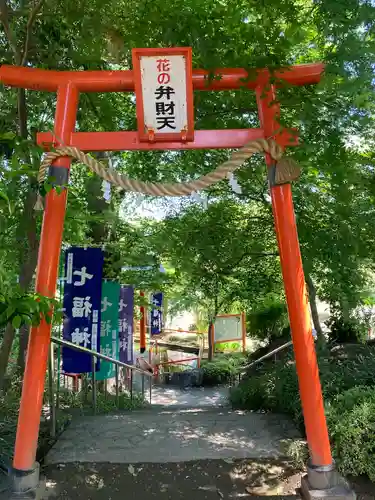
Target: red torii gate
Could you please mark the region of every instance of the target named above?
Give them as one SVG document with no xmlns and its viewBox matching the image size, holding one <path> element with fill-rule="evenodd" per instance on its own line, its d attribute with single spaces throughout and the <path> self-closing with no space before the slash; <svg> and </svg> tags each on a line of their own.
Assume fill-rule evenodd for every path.
<svg viewBox="0 0 375 500">
<path fill-rule="evenodd" d="M 74 146 L 84 151 L 131 150 L 159 150 L 215 148 L 239 148 L 252 139 L 273 137 L 281 146 L 296 145 L 295 135 L 285 131 L 278 134 L 279 126 L 276 119 L 280 112 L 279 105 L 275 103 L 276 87 L 270 82 L 271 74 L 267 69 L 258 70 L 256 78 L 250 80 L 246 69 L 222 69 L 215 71 L 215 79 L 210 79 L 208 71 L 197 69 L 192 71 L 192 80 L 194 91 L 212 90 L 217 91 L 246 88 L 255 90 L 261 127 L 257 129 L 231 130 L 196 130 L 193 142 L 149 142 L 140 141 L 137 131 L 103 132 L 75 132 L 76 116 L 80 92 L 132 92 L 135 87 L 135 76 L 133 70 L 117 71 L 55 71 L 3 65 L 0 69 L 0 80 L 3 84 L 33 90 L 56 92 L 57 96 L 54 133 L 38 133 L 38 143 L 55 147 L 61 145 Z M 306 490 L 330 488 L 336 482 L 325 416 L 315 348 L 312 334 L 308 301 L 297 232 L 291 188 L 290 184 L 270 185 L 274 217 L 291 328 L 305 424 L 311 459 Z M 44 321 L 37 327 L 31 328 L 19 415 L 12 473 L 17 491 L 17 479 L 22 478 L 20 489 L 30 486 L 35 488 L 35 462 L 47 360 L 49 352 L 51 326 Z M 36 292 L 49 297 L 55 296 L 59 260 L 67 198 L 67 189 L 60 194 L 53 190 L 46 195 L 46 199 L 37 269 Z M 309 64 L 290 67 L 271 76 L 293 85 L 315 84 L 319 82 L 324 68 L 323 64 Z M 61 184 L 67 184 L 71 159 L 61 158 L 56 161 L 50 172 Z M 269 167 L 273 162 L 266 154 L 266 162 Z M 29 474 L 30 482 L 25 481 Z"/>
</svg>

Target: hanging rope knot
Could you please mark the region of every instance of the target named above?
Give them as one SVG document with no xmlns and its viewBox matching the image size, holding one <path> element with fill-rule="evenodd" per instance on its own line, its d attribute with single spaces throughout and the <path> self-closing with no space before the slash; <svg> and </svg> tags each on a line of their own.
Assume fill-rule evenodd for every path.
<svg viewBox="0 0 375 500">
<path fill-rule="evenodd" d="M 115 170 L 105 166 L 100 162 L 75 147 L 65 146 L 60 147 L 53 151 L 46 154 L 41 164 L 38 176 L 38 182 L 41 189 L 44 182 L 47 169 L 57 159 L 64 156 L 72 158 L 85 165 L 104 180 L 127 191 L 135 192 L 155 196 L 185 196 L 204 189 L 228 177 L 228 175 L 239 168 L 255 153 L 267 153 L 275 162 L 275 172 L 274 183 L 278 185 L 290 182 L 298 178 L 300 174 L 300 167 L 291 158 L 282 158 L 283 150 L 274 139 L 259 139 L 248 142 L 240 149 L 232 153 L 230 159 L 224 162 L 213 171 L 194 180 L 181 183 L 153 183 L 134 180 L 120 174 Z M 43 201 L 41 193 L 34 208 L 38 210 L 43 209 Z"/>
</svg>

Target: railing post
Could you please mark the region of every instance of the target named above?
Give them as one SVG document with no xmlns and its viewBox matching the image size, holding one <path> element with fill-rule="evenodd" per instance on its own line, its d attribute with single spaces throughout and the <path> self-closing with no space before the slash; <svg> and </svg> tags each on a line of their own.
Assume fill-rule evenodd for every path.
<svg viewBox="0 0 375 500">
<path fill-rule="evenodd" d="M 39 480 L 38 469 L 35 464 L 46 371 L 49 352 L 51 325 L 43 320 L 40 325 L 31 329 L 28 346 L 16 438 L 12 473 L 13 480 L 13 489 L 16 494 L 22 494 L 25 488 L 35 490 Z M 45 296 L 54 298 L 55 296 L 62 237 L 66 207 L 67 193 L 66 188 L 60 194 L 53 188 L 46 197 L 36 276 L 36 291 Z M 72 84 L 66 84 L 58 89 L 55 122 L 55 130 L 56 138 L 69 146 L 71 134 L 74 130 L 75 126 L 78 101 L 78 91 Z M 70 159 L 61 157 L 50 169 L 49 175 L 54 178 L 56 185 L 67 185 L 69 173 Z M 24 478 L 29 477 L 29 481 Z"/>
<path fill-rule="evenodd" d="M 50 353 L 48 361 L 48 396 L 49 400 L 50 410 L 51 437 L 55 437 L 56 433 L 56 410 L 54 392 L 54 347 L 52 343 L 50 345 Z"/>
<path fill-rule="evenodd" d="M 116 406 L 118 410 L 119 408 L 119 367 L 116 363 L 115 365 L 115 381 L 116 387 L 115 385 L 116 395 Z"/>
<path fill-rule="evenodd" d="M 92 361 L 92 397 L 93 411 L 94 415 L 96 414 L 97 404 L 96 384 L 96 358 L 97 357 L 93 356 L 91 357 Z"/>
<path fill-rule="evenodd" d="M 87 403 L 88 399 L 88 376 L 87 374 L 83 374 L 82 385 L 83 383 L 82 393 L 83 391 L 83 399 L 84 403 Z"/>
</svg>

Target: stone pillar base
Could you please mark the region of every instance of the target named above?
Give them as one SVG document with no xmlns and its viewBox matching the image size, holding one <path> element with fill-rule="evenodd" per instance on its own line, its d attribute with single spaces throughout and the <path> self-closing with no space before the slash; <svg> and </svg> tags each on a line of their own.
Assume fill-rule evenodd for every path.
<svg viewBox="0 0 375 500">
<path fill-rule="evenodd" d="M 39 476 L 40 468 L 39 463 L 35 462 L 33 469 L 27 470 L 20 470 L 12 468 L 9 469 L 9 493 L 7 499 L 10 500 L 21 500 L 25 499 L 30 500 L 30 499 L 37 500 L 37 493 L 39 482 Z"/>
<path fill-rule="evenodd" d="M 334 465 L 323 467 L 319 467 L 309 464 L 307 467 L 307 475 L 302 478 L 301 489 L 302 498 L 305 500 L 356 500 L 356 495 L 348 483 L 337 471 Z"/>
</svg>

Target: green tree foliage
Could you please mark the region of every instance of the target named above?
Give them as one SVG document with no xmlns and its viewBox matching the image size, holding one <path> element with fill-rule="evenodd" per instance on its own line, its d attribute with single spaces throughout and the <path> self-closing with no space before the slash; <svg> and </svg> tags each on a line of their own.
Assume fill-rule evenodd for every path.
<svg viewBox="0 0 375 500">
<path fill-rule="evenodd" d="M 278 257 L 272 226 L 272 222 L 268 214 L 262 214 L 257 208 L 235 200 L 226 199 L 210 203 L 206 209 L 194 204 L 175 216 L 168 217 L 157 227 L 154 238 L 155 244 L 161 254 L 175 270 L 175 274 L 181 306 L 185 307 L 198 302 L 205 303 L 209 317 L 214 317 L 221 311 L 228 311 L 235 302 L 255 301 L 260 294 L 264 295 L 275 290 L 280 291 L 280 280 L 274 273 Z"/>
<path fill-rule="evenodd" d="M 302 177 L 293 187 L 298 227 L 305 269 L 319 296 L 338 307 L 347 317 L 371 287 L 375 233 L 373 211 L 374 185 L 373 125 L 374 109 L 373 67 L 375 51 L 374 30 L 375 7 L 370 0 L 296 0 L 261 2 L 225 0 L 178 0 L 172 3 L 144 0 L 122 1 L 54 0 L 0 1 L 0 62 L 58 70 L 129 69 L 132 47 L 193 46 L 194 66 L 212 70 L 218 67 L 245 67 L 253 78 L 255 68 L 268 67 L 272 71 L 280 66 L 321 61 L 327 66 L 320 85 L 295 88 L 281 85 L 278 94 L 282 109 L 281 126 L 298 126 L 301 144 L 291 152 L 303 167 Z M 232 307 L 255 310 L 274 293 L 283 302 L 279 262 L 263 158 L 259 156 L 251 160 L 237 175 L 243 195 L 233 195 L 225 182 L 208 190 L 208 210 L 185 203 L 157 227 L 144 221 L 136 225 L 125 222 L 119 193 L 114 193 L 110 206 L 102 203 L 100 181 L 91 177 L 82 166 L 73 166 L 64 236 L 65 244 L 106 244 L 108 275 L 147 287 L 167 287 L 177 303 L 197 307 L 202 305 L 210 315 Z M 0 256 L 2 265 L 14 283 L 18 282 L 27 294 L 33 285 L 41 220 L 32 209 L 36 196 L 35 176 L 42 152 L 35 146 L 35 131 L 52 130 L 56 96 L 50 93 L 27 92 L 1 87 L 0 130 L 1 185 L 0 190 Z M 117 169 L 139 179 L 165 181 L 190 179 L 209 171 L 229 156 L 227 151 L 218 150 L 177 152 L 127 152 L 110 154 Z M 195 127 L 202 129 L 258 127 L 258 120 L 254 93 L 248 89 L 244 88 L 235 92 L 195 92 Z M 131 93 L 82 94 L 77 119 L 79 130 L 120 130 L 136 128 L 135 105 Z M 153 273 L 122 273 L 123 265 L 144 265 L 150 262 L 156 266 Z M 5 350 L 0 348 L 0 379 L 13 338 L 9 330 Z M 157 270 L 162 258 L 176 271 L 161 276 Z M 171 212 L 171 203 L 166 200 L 165 212 Z"/>
</svg>

